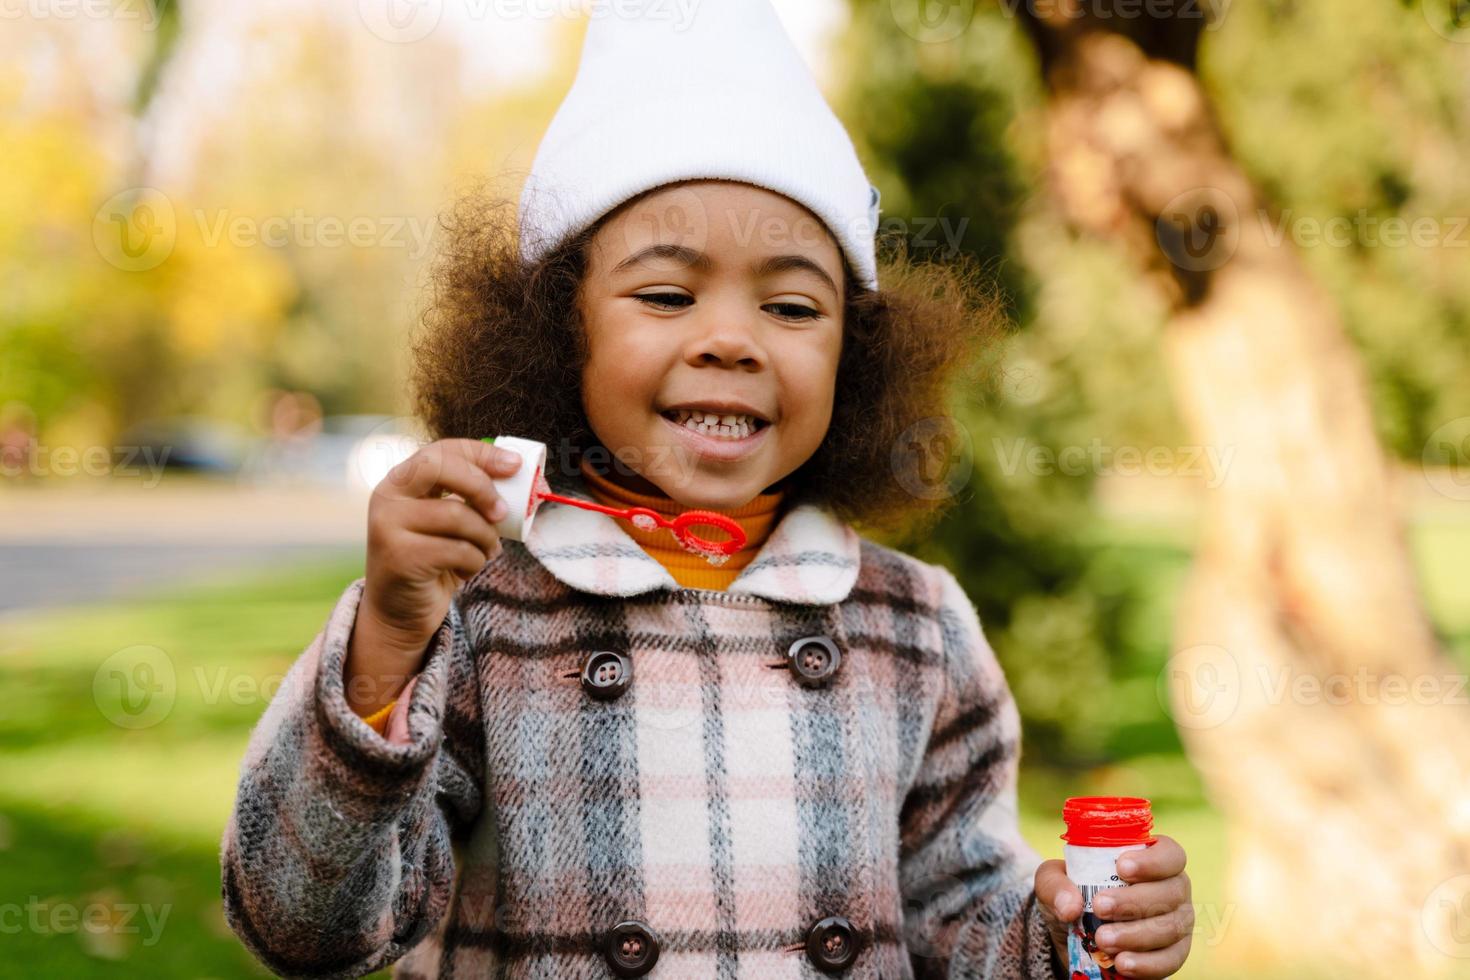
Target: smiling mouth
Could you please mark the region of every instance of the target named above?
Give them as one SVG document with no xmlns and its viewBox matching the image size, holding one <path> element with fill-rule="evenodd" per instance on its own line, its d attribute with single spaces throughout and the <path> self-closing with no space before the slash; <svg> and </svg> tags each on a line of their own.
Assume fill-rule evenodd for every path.
<svg viewBox="0 0 1470 980">
<path fill-rule="evenodd" d="M 747 438 L 771 423 L 751 415 L 707 412 L 680 409 L 662 412 L 663 417 L 675 424 L 701 434 L 717 438 L 736 440 Z"/>
</svg>

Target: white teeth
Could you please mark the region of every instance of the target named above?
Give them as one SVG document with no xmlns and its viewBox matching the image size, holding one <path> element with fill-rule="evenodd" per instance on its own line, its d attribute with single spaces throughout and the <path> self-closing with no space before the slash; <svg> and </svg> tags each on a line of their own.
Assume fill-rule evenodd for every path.
<svg viewBox="0 0 1470 980">
<path fill-rule="evenodd" d="M 707 435 L 737 439 L 746 438 L 757 429 L 757 420 L 752 416 L 740 414 L 720 414 L 680 409 L 673 412 L 676 423 Z"/>
</svg>

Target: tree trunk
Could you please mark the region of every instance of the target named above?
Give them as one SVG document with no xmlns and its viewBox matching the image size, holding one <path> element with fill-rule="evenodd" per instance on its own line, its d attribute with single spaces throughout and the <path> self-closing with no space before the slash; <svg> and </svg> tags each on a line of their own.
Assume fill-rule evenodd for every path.
<svg viewBox="0 0 1470 980">
<path fill-rule="evenodd" d="M 1178 613 L 1168 680 L 1181 737 L 1227 825 L 1230 859 L 1225 908 L 1200 909 L 1194 947 L 1210 942 L 1242 975 L 1278 962 L 1348 964 L 1353 975 L 1433 976 L 1464 965 L 1470 948 L 1470 717 L 1461 675 L 1441 652 L 1422 605 L 1383 454 L 1376 443 L 1362 370 L 1331 300 L 1309 277 L 1290 242 L 1280 239 L 1256 190 L 1229 153 L 1194 69 L 1202 19 L 1101 16 L 1061 3 L 1020 15 L 1041 56 L 1049 98 L 1047 122 L 1052 188 L 1075 227 L 1118 242 L 1168 300 L 1170 316 L 1164 339 L 1171 386 L 1194 440 L 1229 462 L 1206 497 L 1199 549 Z"/>
</svg>

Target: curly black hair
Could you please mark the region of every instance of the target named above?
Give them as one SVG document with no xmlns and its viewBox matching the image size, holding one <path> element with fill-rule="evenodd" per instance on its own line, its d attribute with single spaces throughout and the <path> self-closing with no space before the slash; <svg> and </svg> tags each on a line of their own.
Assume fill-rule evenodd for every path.
<svg viewBox="0 0 1470 980">
<path fill-rule="evenodd" d="M 823 502 L 841 518 L 861 528 L 902 534 L 932 525 L 955 499 L 951 492 L 933 492 L 932 462 L 922 450 L 931 436 L 957 425 L 949 408 L 959 380 L 967 392 L 994 379 L 993 338 L 1003 329 L 1002 303 L 992 280 L 965 254 L 942 262 L 912 259 L 902 238 L 886 235 L 879 240 L 879 290 L 866 289 L 857 279 L 844 255 L 844 331 L 831 424 L 816 452 L 782 483 L 786 503 Z M 582 410 L 580 379 L 587 352 L 578 299 L 587 264 L 587 247 L 602 225 L 638 199 L 626 203 L 533 262 L 522 261 L 515 199 L 477 187 L 461 194 L 440 220 L 443 235 L 430 273 L 428 298 L 411 346 L 410 382 L 416 411 L 434 439 L 512 434 L 544 442 L 557 459 L 576 460 L 599 444 Z"/>
</svg>

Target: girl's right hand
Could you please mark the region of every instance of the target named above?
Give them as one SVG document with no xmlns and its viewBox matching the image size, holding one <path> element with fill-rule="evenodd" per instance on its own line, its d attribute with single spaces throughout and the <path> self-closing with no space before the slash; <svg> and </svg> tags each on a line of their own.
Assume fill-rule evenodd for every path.
<svg viewBox="0 0 1470 980">
<path fill-rule="evenodd" d="M 508 506 L 495 489 L 491 479 L 508 477 L 520 469 L 521 456 L 479 440 L 456 438 L 433 441 L 393 468 L 374 490 L 369 505 L 366 581 L 348 651 L 346 675 L 348 704 L 365 716 L 390 702 L 421 665 L 431 638 L 443 622 L 455 590 L 503 550 L 494 523 L 504 519 Z"/>
</svg>

